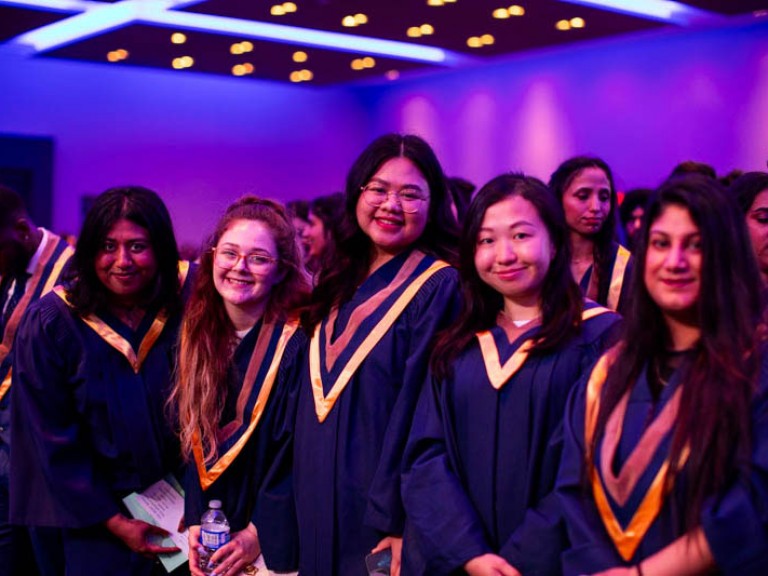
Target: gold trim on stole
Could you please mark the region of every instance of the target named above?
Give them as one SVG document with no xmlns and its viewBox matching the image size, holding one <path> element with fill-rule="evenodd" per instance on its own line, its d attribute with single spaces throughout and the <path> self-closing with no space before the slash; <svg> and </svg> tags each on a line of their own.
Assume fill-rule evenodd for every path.
<svg viewBox="0 0 768 576">
<path fill-rule="evenodd" d="M 535 338 L 526 339 L 506 362 L 501 366 L 498 350 L 491 331 L 487 330 L 476 334 L 483 358 L 488 378 L 494 389 L 499 390 L 522 367 L 535 343 Z M 596 316 L 613 311 L 599 306 L 582 311 L 582 321 L 586 321 Z"/>
<path fill-rule="evenodd" d="M 54 253 L 60 239 L 58 235 L 50 233 L 46 245 L 43 249 L 40 260 L 33 274 L 28 281 L 25 292 L 11 315 L 5 328 L 0 346 L 0 365 L 10 352 L 15 334 L 23 316 L 39 284 L 42 280 L 43 273 Z M 50 273 L 47 277 L 39 297 L 43 296 L 49 292 L 55 284 L 61 271 L 73 253 L 73 249 L 68 245 L 58 256 Z M 0 385 L 0 401 L 11 387 L 11 368 Z"/>
<path fill-rule="evenodd" d="M 327 396 L 324 395 L 320 363 L 320 333 L 322 322 L 318 322 L 310 343 L 309 365 L 311 382 L 315 405 L 316 414 L 320 423 L 324 422 L 339 397 L 363 361 L 386 333 L 411 301 L 425 282 L 438 271 L 449 266 L 445 261 L 437 261 L 413 280 L 366 337 L 346 364 L 330 390 Z"/>
<path fill-rule="evenodd" d="M 105 341 L 125 357 L 133 369 L 134 373 L 138 374 L 144 361 L 162 332 L 168 319 L 167 310 L 161 310 L 156 317 L 140 344 L 138 356 L 130 343 L 102 320 L 93 314 L 79 317 L 83 322 L 90 327 Z M 54 293 L 58 296 L 71 308 L 66 291 L 63 286 L 55 286 Z"/>
<path fill-rule="evenodd" d="M 669 465 L 669 458 L 667 458 L 655 476 L 642 501 L 629 523 L 626 529 L 622 529 L 609 503 L 596 468 L 593 462 L 590 477 L 596 506 L 607 531 L 621 557 L 627 562 L 632 558 L 653 522 L 659 515 L 669 488 L 665 486 L 665 479 Z M 616 358 L 619 344 L 602 356 L 593 370 L 588 383 L 587 390 L 585 420 L 585 448 L 590 449 L 596 426 L 600 400 L 600 394 L 610 366 Z M 690 454 L 689 445 L 680 453 L 678 470 L 683 468 Z M 617 433 L 621 435 L 623 427 L 623 421 Z"/>
<path fill-rule="evenodd" d="M 203 453 L 202 443 L 198 430 L 193 437 L 193 452 L 200 480 L 201 487 L 205 491 L 210 487 L 238 456 L 253 433 L 263 414 L 272 390 L 287 343 L 296 331 L 298 324 L 294 322 L 285 323 L 264 381 L 261 387 L 251 415 L 249 426 L 232 447 L 222 456 L 215 463 L 210 469 L 206 469 Z M 251 374 L 254 381 L 258 372 L 257 364 L 263 360 L 255 355 L 260 346 L 256 346 L 249 362 L 246 375 Z M 262 326 L 262 333 L 268 326 Z M 268 333 L 272 335 L 272 329 L 268 329 Z M 249 387 L 254 386 L 251 381 Z"/>
<path fill-rule="evenodd" d="M 617 310 L 621 294 L 625 273 L 631 254 L 624 246 L 619 245 L 612 272 L 610 285 L 606 303 L 607 307 L 613 310 Z"/>
</svg>

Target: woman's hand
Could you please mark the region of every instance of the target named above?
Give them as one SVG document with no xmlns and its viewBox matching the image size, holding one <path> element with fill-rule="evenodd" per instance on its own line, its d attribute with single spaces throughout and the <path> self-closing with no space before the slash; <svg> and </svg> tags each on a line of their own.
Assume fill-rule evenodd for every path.
<svg viewBox="0 0 768 576">
<path fill-rule="evenodd" d="M 189 529 L 188 535 L 189 551 L 188 561 L 190 572 L 193 576 L 206 576 L 199 566 L 200 558 L 198 548 L 200 545 L 200 525 L 193 525 L 188 527 Z"/>
<path fill-rule="evenodd" d="M 225 574 L 232 576 L 239 574 L 246 566 L 256 561 L 261 552 L 257 531 L 254 524 L 250 523 L 244 530 L 234 533 L 231 537 L 230 541 L 214 553 L 211 557 L 211 561 L 215 563 L 216 567 L 212 573 L 212 576 L 220 576 Z"/>
<path fill-rule="evenodd" d="M 109 519 L 104 523 L 105 527 L 113 534 L 121 540 L 132 550 L 146 557 L 154 557 L 158 554 L 169 553 L 174 553 L 179 551 L 179 547 L 165 547 L 152 543 L 150 540 L 152 536 L 166 536 L 169 534 L 165 529 L 148 523 L 141 520 L 130 519 L 119 513 Z"/>
<path fill-rule="evenodd" d="M 503 558 L 494 554 L 489 553 L 474 558 L 467 562 L 464 566 L 465 571 L 471 576 L 521 576 L 520 572 L 511 565 Z"/>
<path fill-rule="evenodd" d="M 390 576 L 400 576 L 401 561 L 402 553 L 402 537 L 392 536 L 388 536 L 381 540 L 371 552 L 372 554 L 391 547 L 392 557 L 390 568 Z"/>
</svg>

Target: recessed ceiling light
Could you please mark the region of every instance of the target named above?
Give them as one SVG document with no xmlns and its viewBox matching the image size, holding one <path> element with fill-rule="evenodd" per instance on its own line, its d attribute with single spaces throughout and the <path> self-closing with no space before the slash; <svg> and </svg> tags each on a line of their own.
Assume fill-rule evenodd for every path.
<svg viewBox="0 0 768 576">
<path fill-rule="evenodd" d="M 470 37 L 467 41 L 467 45 L 471 48 L 478 48 L 482 47 L 483 43 L 479 37 L 473 36 L 474 37 Z"/>
<path fill-rule="evenodd" d="M 388 80 L 392 81 L 397 80 L 400 76 L 400 72 L 397 70 L 390 70 L 385 73 L 385 76 Z"/>
<path fill-rule="evenodd" d="M 508 14 L 511 16 L 523 16 L 525 13 L 525 8 L 519 5 L 513 5 L 508 8 Z"/>
<path fill-rule="evenodd" d="M 341 24 L 342 22 L 342 26 L 347 27 L 355 27 L 358 25 L 356 21 L 354 16 L 350 15 L 343 17 Z"/>
<path fill-rule="evenodd" d="M 358 58 L 355 59 L 354 58 L 350 64 L 351 69 L 355 70 L 357 71 L 362 70 L 366 67 L 363 64 L 362 59 Z"/>
<path fill-rule="evenodd" d="M 494 10 L 492 14 L 493 18 L 500 19 L 508 19 L 510 16 L 508 9 L 504 8 L 498 8 Z"/>
<path fill-rule="evenodd" d="M 308 56 L 306 52 L 302 51 L 295 51 L 292 56 L 292 60 L 297 63 L 302 63 L 307 61 L 308 60 Z"/>
<path fill-rule="evenodd" d="M 252 52 L 254 48 L 253 44 L 249 41 L 242 41 L 240 44 L 244 53 L 251 52 Z"/>
<path fill-rule="evenodd" d="M 365 68 L 372 68 L 374 67 L 376 63 L 374 58 L 370 57 L 364 57 L 362 61 Z"/>
<path fill-rule="evenodd" d="M 270 14 L 273 16 L 282 16 L 286 14 L 286 12 L 283 6 L 281 5 L 273 5 L 270 9 Z"/>
<path fill-rule="evenodd" d="M 306 69 L 304 69 L 299 71 L 299 76 L 302 81 L 311 81 L 313 78 L 313 74 L 310 70 Z"/>
<path fill-rule="evenodd" d="M 432 25 L 428 24 L 422 24 L 420 27 L 421 34 L 424 35 L 430 35 L 434 34 L 434 28 Z"/>
<path fill-rule="evenodd" d="M 107 60 L 110 62 L 118 62 L 126 59 L 129 54 L 127 50 L 121 49 L 110 51 L 107 55 Z"/>
<path fill-rule="evenodd" d="M 444 4 L 444 0 L 427 0 L 427 5 L 430 6 L 443 6 Z"/>
<path fill-rule="evenodd" d="M 295 3 L 291 2 L 284 2 L 282 5 L 283 9 L 285 13 L 293 13 L 297 11 L 297 7 Z"/>
<path fill-rule="evenodd" d="M 406 33 L 408 37 L 415 38 L 421 37 L 421 32 L 420 27 L 414 26 L 410 27 L 409 27 Z"/>
<path fill-rule="evenodd" d="M 354 19 L 357 25 L 363 25 L 368 23 L 368 19 L 367 15 L 360 13 L 358 13 L 354 15 Z"/>
<path fill-rule="evenodd" d="M 586 27 L 585 26 L 585 22 L 583 18 L 577 17 L 575 17 L 570 20 L 570 24 L 571 28 L 577 28 L 577 29 Z"/>
<path fill-rule="evenodd" d="M 184 44 L 187 40 L 187 38 L 185 34 L 178 32 L 171 34 L 171 42 L 174 44 Z"/>
<path fill-rule="evenodd" d="M 495 43 L 495 39 L 493 35 L 489 34 L 485 34 L 480 37 L 480 39 L 483 45 L 492 45 Z"/>
<path fill-rule="evenodd" d="M 297 83 L 302 81 L 300 76 L 299 71 L 294 71 L 290 74 L 289 78 L 291 82 Z"/>
<path fill-rule="evenodd" d="M 242 76 L 246 74 L 245 68 L 242 64 L 238 64 L 232 67 L 232 74 L 236 76 Z"/>
<path fill-rule="evenodd" d="M 564 20 L 559 20 L 555 25 L 556 29 L 557 29 L 561 31 L 565 31 L 570 30 L 571 26 L 569 20 L 562 19 Z"/>
</svg>

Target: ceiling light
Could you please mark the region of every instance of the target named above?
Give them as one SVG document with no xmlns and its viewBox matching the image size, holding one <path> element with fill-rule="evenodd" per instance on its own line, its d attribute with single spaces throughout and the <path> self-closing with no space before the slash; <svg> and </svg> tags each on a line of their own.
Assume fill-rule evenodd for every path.
<svg viewBox="0 0 768 576">
<path fill-rule="evenodd" d="M 291 82 L 293 82 L 297 83 L 302 81 L 300 75 L 298 71 L 292 71 L 289 77 Z"/>
<path fill-rule="evenodd" d="M 353 15 L 348 15 L 343 18 L 341 24 L 342 22 L 342 26 L 347 27 L 355 27 L 358 25 Z"/>
<path fill-rule="evenodd" d="M 240 64 L 233 66 L 232 70 L 232 74 L 236 76 L 242 76 L 246 74 L 246 72 L 244 66 Z"/>
<path fill-rule="evenodd" d="M 561 31 L 565 31 L 570 30 L 571 26 L 570 22 L 567 20 L 562 19 L 564 20 L 559 20 L 555 25 L 556 29 L 560 30 Z"/>
<path fill-rule="evenodd" d="M 285 15 L 286 11 L 282 5 L 273 5 L 270 10 L 270 14 L 274 16 L 281 16 Z"/>
<path fill-rule="evenodd" d="M 493 35 L 489 34 L 485 34 L 480 37 L 481 42 L 485 45 L 492 45 L 495 43 L 495 39 Z"/>
<path fill-rule="evenodd" d="M 282 5 L 283 9 L 285 13 L 294 13 L 297 11 L 297 7 L 295 3 L 291 2 L 284 2 Z"/>
<path fill-rule="evenodd" d="M 309 81 L 313 79 L 313 74 L 309 69 L 304 69 L 299 71 L 299 76 L 302 81 Z"/>
<path fill-rule="evenodd" d="M 406 33 L 408 37 L 415 38 L 421 37 L 421 31 L 420 27 L 414 26 L 410 27 L 409 27 Z"/>
<path fill-rule="evenodd" d="M 363 66 L 366 68 L 373 68 L 375 65 L 375 59 L 371 57 L 364 57 L 362 60 Z"/>
<path fill-rule="evenodd" d="M 252 52 L 254 48 L 253 44 L 249 41 L 242 41 L 240 44 L 244 53 L 251 52 Z"/>
<path fill-rule="evenodd" d="M 400 76 L 400 74 L 398 70 L 390 70 L 385 73 L 385 77 L 389 80 L 392 81 L 397 80 Z"/>
<path fill-rule="evenodd" d="M 231 45 L 230 49 L 230 53 L 234 55 L 239 55 L 243 53 L 243 49 L 241 44 L 240 43 L 236 43 Z"/>
<path fill-rule="evenodd" d="M 454 3 L 458 0 L 443 0 L 443 2 L 447 4 L 450 3 Z"/>
<path fill-rule="evenodd" d="M 585 23 L 584 19 L 579 17 L 575 17 L 570 20 L 570 27 L 579 29 L 585 27 Z"/>
<path fill-rule="evenodd" d="M 292 56 L 292 60 L 297 63 L 302 63 L 307 61 L 308 60 L 308 56 L 306 52 L 302 51 L 295 51 Z"/>
<path fill-rule="evenodd" d="M 357 26 L 358 25 L 363 25 L 368 23 L 368 18 L 365 14 L 359 13 L 354 15 L 354 20 Z"/>
<path fill-rule="evenodd" d="M 246 62 L 242 64 L 242 65 L 246 73 L 251 74 L 249 73 L 253 73 L 254 69 L 254 67 L 251 63 L 247 62 Z"/>
<path fill-rule="evenodd" d="M 12 40 L 13 44 L 30 48 L 35 52 L 50 50 L 132 23 L 145 23 L 186 30 L 200 31 L 302 45 L 322 47 L 326 49 L 369 54 L 444 65 L 459 65 L 466 59 L 463 55 L 435 47 L 369 37 L 241 19 L 175 10 L 171 8 L 195 2 L 197 0 L 123 0 L 112 3 L 83 0 L 0 0 L 0 5 L 11 2 L 20 2 L 50 9 L 75 10 L 79 9 L 85 12 L 23 34 Z"/>
<path fill-rule="evenodd" d="M 121 61 L 127 59 L 129 52 L 123 49 L 117 49 L 119 50 L 110 51 L 107 55 L 107 60 L 110 62 L 116 62 Z"/>
<path fill-rule="evenodd" d="M 351 68 L 357 71 L 362 70 L 366 67 L 363 64 L 362 59 L 358 58 L 355 58 L 350 64 Z"/>
<path fill-rule="evenodd" d="M 500 19 L 506 19 L 510 17 L 510 15 L 509 11 L 505 8 L 499 8 L 494 10 L 492 14 L 493 18 Z"/>
<path fill-rule="evenodd" d="M 171 35 L 171 42 L 174 44 L 184 44 L 187 40 L 187 39 L 186 35 L 182 33 L 176 32 Z"/>
<path fill-rule="evenodd" d="M 467 41 L 467 45 L 471 48 L 479 48 L 483 45 L 482 41 L 479 37 L 473 36 L 474 37 L 470 37 Z"/>
<path fill-rule="evenodd" d="M 420 31 L 422 35 L 432 35 L 434 32 L 434 27 L 429 24 L 424 24 L 420 26 Z"/>
<path fill-rule="evenodd" d="M 508 8 L 508 14 L 511 16 L 523 16 L 525 13 L 525 8 L 519 5 L 513 5 Z"/>
<path fill-rule="evenodd" d="M 442 0 L 427 0 L 427 5 L 430 6 L 442 6 L 444 5 L 444 1 Z"/>
<path fill-rule="evenodd" d="M 724 16 L 690 6 L 681 2 L 669 0 L 559 0 L 565 2 L 586 5 L 612 11 L 630 14 L 668 22 L 672 22 L 682 25 L 688 25 L 707 20 L 724 19 Z"/>
</svg>

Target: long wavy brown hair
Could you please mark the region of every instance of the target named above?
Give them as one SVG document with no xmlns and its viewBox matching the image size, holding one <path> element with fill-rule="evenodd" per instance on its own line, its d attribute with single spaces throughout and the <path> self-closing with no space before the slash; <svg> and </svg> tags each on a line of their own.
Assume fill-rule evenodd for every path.
<svg viewBox="0 0 768 576">
<path fill-rule="evenodd" d="M 309 297 L 310 287 L 308 275 L 304 269 L 295 231 L 284 208 L 278 203 L 253 196 L 244 196 L 228 207 L 205 246 L 200 261 L 200 268 L 182 321 L 176 383 L 170 400 L 172 410 L 177 411 L 182 449 L 186 460 L 191 457 L 194 435 L 199 432 L 206 462 L 217 458 L 217 431 L 227 395 L 227 379 L 231 367 L 236 341 L 235 329 L 226 311 L 223 301 L 213 282 L 213 249 L 234 222 L 242 220 L 251 220 L 263 223 L 270 229 L 277 247 L 279 268 L 282 278 L 271 290 L 264 317 L 266 322 L 289 319 L 296 316 Z"/>
</svg>

